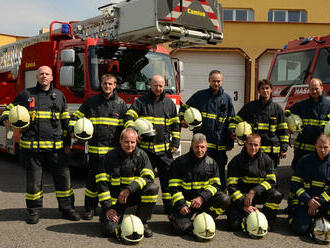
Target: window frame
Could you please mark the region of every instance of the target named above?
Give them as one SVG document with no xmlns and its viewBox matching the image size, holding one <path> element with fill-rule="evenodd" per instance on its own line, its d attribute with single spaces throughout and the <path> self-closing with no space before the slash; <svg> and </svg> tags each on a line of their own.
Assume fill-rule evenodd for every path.
<svg viewBox="0 0 330 248">
<path fill-rule="evenodd" d="M 307 11 L 305 10 L 292 10 L 270 9 L 268 12 L 268 22 L 282 22 L 299 23 L 306 23 L 307 21 Z M 299 20 L 297 21 L 289 21 L 289 16 L 291 11 L 292 13 L 296 12 L 299 12 Z M 282 13 L 284 12 L 285 16 L 285 20 L 275 20 L 275 12 Z"/>
<path fill-rule="evenodd" d="M 224 14 L 224 21 L 231 21 L 246 22 L 250 22 L 254 21 L 254 10 L 252 9 L 241 9 L 227 8 L 229 9 L 224 9 L 224 12 L 227 11 L 231 11 L 232 17 L 232 19 L 230 20 L 226 20 L 225 18 L 225 12 Z M 246 11 L 246 20 L 237 20 L 237 11 Z"/>
</svg>

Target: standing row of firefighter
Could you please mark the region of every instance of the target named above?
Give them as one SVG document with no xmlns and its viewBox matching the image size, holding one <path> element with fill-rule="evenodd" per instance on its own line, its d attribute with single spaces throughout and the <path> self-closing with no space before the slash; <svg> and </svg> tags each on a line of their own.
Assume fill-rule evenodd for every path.
<svg viewBox="0 0 330 248">
<path fill-rule="evenodd" d="M 42 206 L 42 173 L 44 167 L 50 167 L 54 180 L 59 207 L 64 218 L 79 221 L 80 217 L 75 208 L 68 167 L 62 159 L 70 151 L 71 137 L 75 133 L 77 137 L 88 140 L 89 166 L 88 178 L 86 183 L 84 219 L 92 219 L 99 201 L 102 207 L 100 218 L 104 234 L 118 234 L 119 224 L 123 222 L 125 207 L 138 204 L 136 215 L 141 219 L 144 231 L 140 236 L 131 234 L 123 238 L 129 240 L 139 240 L 141 236 L 152 237 L 152 232 L 147 223 L 152 214 L 152 208 L 157 203 L 158 187 L 154 182 L 154 168 L 158 169 L 165 212 L 169 217 L 173 231 L 180 234 L 193 233 L 199 237 L 208 239 L 214 236 L 211 231 L 197 232 L 198 226 L 191 223 L 195 214 L 206 213 L 214 219 L 226 211 L 230 230 L 244 229 L 253 236 L 262 236 L 272 229 L 283 195 L 277 189 L 276 169 L 281 158 L 285 158 L 289 143 L 289 133 L 285 115 L 280 106 L 272 101 L 272 84 L 267 80 L 259 81 L 257 87 L 260 98 L 247 104 L 236 115 L 230 96 L 222 89 L 223 77 L 221 71 L 213 70 L 209 73 L 210 88 L 195 93 L 180 109 L 178 115 L 174 102 L 166 97 L 164 92 L 165 80 L 160 74 L 152 77 L 148 94 L 136 99 L 129 109 L 116 93 L 116 76 L 108 74 L 101 77 L 101 93 L 87 99 L 70 118 L 64 95 L 52 87 L 52 69 L 44 65 L 38 70 L 36 87 L 27 89 L 20 93 L 1 115 L 0 123 L 9 126 L 10 113 L 16 111 L 19 104 L 29 110 L 28 125 L 16 116 L 16 124 L 11 121 L 12 125 L 23 128 L 20 144 L 22 160 L 27 170 L 27 185 L 26 202 L 29 215 L 26 223 L 37 224 L 39 219 L 39 211 Z M 315 217 L 329 218 L 328 211 L 330 198 L 329 159 L 330 142 L 328 136 L 320 136 L 330 116 L 329 101 L 324 97 L 322 82 L 318 79 L 313 79 L 310 85 L 310 99 L 296 104 L 286 113 L 288 118 L 293 114 L 301 116 L 303 127 L 295 145 L 294 173 L 289 202 L 291 225 L 297 234 L 311 233 Z M 180 127 L 189 127 L 194 133 L 190 151 L 174 160 L 172 155 L 177 152 L 180 144 Z M 236 138 L 244 139 L 244 148 L 228 165 L 228 175 L 226 178 L 227 151 L 232 149 Z M 94 130 L 92 134 L 83 130 L 78 136 L 75 131 L 76 124 L 83 118 L 90 119 Z M 242 123 L 251 127 L 251 132 L 240 134 L 236 131 Z M 255 204 L 264 204 L 260 213 Z M 197 222 L 209 220 L 196 217 Z M 267 226 L 262 220 L 266 216 Z M 229 196 L 225 193 L 228 188 Z"/>
</svg>

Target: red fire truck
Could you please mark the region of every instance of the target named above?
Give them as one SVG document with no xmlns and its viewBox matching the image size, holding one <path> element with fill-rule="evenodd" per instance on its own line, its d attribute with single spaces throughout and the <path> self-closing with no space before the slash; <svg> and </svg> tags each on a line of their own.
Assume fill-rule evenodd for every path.
<svg viewBox="0 0 330 248">
<path fill-rule="evenodd" d="M 99 92 L 100 86 L 100 77 L 105 73 L 115 73 L 118 79 L 117 87 L 119 96 L 123 98 L 127 104 L 131 104 L 136 97 L 147 92 L 149 88 L 148 83 L 153 75 L 158 74 L 163 75 L 166 81 L 165 90 L 167 95 L 179 106 L 181 99 L 180 92 L 183 88 L 182 68 L 182 62 L 170 58 L 167 50 L 158 44 L 170 41 L 173 47 L 189 46 L 196 44 L 215 44 L 222 41 L 222 12 L 221 5 L 215 0 L 178 0 L 170 1 L 156 0 L 135 0 L 128 2 L 124 1 L 119 3 L 102 7 L 103 15 L 80 22 L 72 24 L 55 21 L 51 23 L 49 33 L 44 34 L 14 43 L 0 48 L 0 114 L 4 109 L 16 96 L 22 89 L 35 86 L 37 69 L 42 65 L 48 65 L 53 69 L 54 77 L 53 84 L 65 94 L 71 113 L 75 111 L 87 98 Z M 0 151 L 13 154 L 18 152 L 19 131 L 0 126 Z M 73 148 L 85 149 L 85 144 L 74 143 Z"/>
<path fill-rule="evenodd" d="M 308 84 L 312 78 L 320 78 L 324 84 L 324 91 L 327 97 L 330 95 L 330 35 L 321 37 L 311 37 L 298 39 L 290 42 L 280 51 L 276 53 L 273 59 L 268 76 L 274 86 L 273 93 L 273 100 L 281 105 L 285 110 L 298 101 L 308 97 Z"/>
</svg>

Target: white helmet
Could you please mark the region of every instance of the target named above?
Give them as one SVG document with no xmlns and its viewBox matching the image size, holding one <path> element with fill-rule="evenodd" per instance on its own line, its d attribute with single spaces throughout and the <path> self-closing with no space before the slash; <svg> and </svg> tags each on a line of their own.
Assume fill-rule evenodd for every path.
<svg viewBox="0 0 330 248">
<path fill-rule="evenodd" d="M 255 237 L 262 237 L 266 235 L 268 231 L 268 222 L 266 216 L 261 212 L 257 210 L 248 215 L 245 221 L 243 219 L 242 228 L 243 226 L 243 231 L 247 231 L 250 236 Z"/>
<path fill-rule="evenodd" d="M 328 121 L 325 126 L 324 129 L 324 134 L 330 136 L 330 121 Z"/>
<path fill-rule="evenodd" d="M 184 113 L 184 119 L 187 124 L 188 124 L 189 130 L 191 130 L 192 132 L 193 129 L 202 125 L 202 116 L 199 110 L 195 108 L 191 107 L 189 107 Z"/>
<path fill-rule="evenodd" d="M 90 140 L 88 139 L 92 138 L 94 129 L 92 122 L 88 119 L 84 117 L 84 118 L 79 119 L 75 124 L 74 127 L 74 134 L 78 139 L 85 140 Z"/>
<path fill-rule="evenodd" d="M 285 118 L 285 120 L 288 126 L 289 131 L 293 133 L 294 132 L 301 132 L 302 130 L 303 122 L 299 115 L 292 114 Z M 330 134 L 330 130 L 329 128 L 329 132 Z"/>
<path fill-rule="evenodd" d="M 208 240 L 212 239 L 215 235 L 215 223 L 213 218 L 208 214 L 204 212 L 202 213 L 197 215 L 194 220 L 193 223 L 193 233 L 199 238 L 203 240 Z"/>
<path fill-rule="evenodd" d="M 23 128 L 27 127 L 30 123 L 30 116 L 28 110 L 23 106 L 17 105 L 10 109 L 8 116 L 9 122 L 14 128 Z"/>
<path fill-rule="evenodd" d="M 135 129 L 137 132 L 139 136 L 147 136 L 149 137 L 154 136 L 156 135 L 156 131 L 154 130 L 153 125 L 149 120 L 142 118 L 138 118 L 135 122 Z"/>
<path fill-rule="evenodd" d="M 142 240 L 144 236 L 144 227 L 142 221 L 137 216 L 133 215 L 127 215 L 123 220 L 121 224 L 121 238 L 126 241 L 132 243 L 136 243 Z"/>
<path fill-rule="evenodd" d="M 238 144 L 243 145 L 244 141 L 245 141 L 247 136 L 251 134 L 252 134 L 252 126 L 248 123 L 245 121 L 237 124 L 235 131 L 237 138 Z"/>
<path fill-rule="evenodd" d="M 313 239 L 318 243 L 323 244 L 328 244 L 330 241 L 330 222 L 323 217 L 324 218 L 320 218 L 316 219 L 315 224 L 314 222 L 314 227 L 311 234 Z"/>
</svg>

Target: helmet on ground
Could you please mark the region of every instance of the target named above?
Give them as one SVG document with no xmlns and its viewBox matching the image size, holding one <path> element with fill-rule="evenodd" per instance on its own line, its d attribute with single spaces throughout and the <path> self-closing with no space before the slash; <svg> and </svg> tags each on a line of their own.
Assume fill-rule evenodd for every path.
<svg viewBox="0 0 330 248">
<path fill-rule="evenodd" d="M 315 220 L 314 226 L 311 233 L 312 237 L 317 243 L 324 244 L 328 244 L 330 241 L 330 222 L 323 217 Z"/>
<path fill-rule="evenodd" d="M 194 220 L 193 223 L 193 232 L 196 237 L 201 239 L 204 240 L 208 240 L 212 239 L 215 235 L 215 223 L 213 218 L 208 214 L 204 212 L 202 213 L 197 215 Z"/>
<path fill-rule="evenodd" d="M 324 134 L 330 136 L 330 121 L 328 121 L 325 126 L 324 129 Z"/>
<path fill-rule="evenodd" d="M 121 224 L 121 238 L 126 241 L 132 243 L 136 243 L 142 240 L 144 236 L 144 227 L 142 221 L 137 216 L 133 215 L 129 215 L 125 217 L 124 218 Z"/>
<path fill-rule="evenodd" d="M 288 126 L 289 131 L 293 133 L 294 132 L 301 132 L 302 130 L 303 123 L 301 118 L 298 115 L 292 114 L 285 118 L 285 120 Z M 329 126 L 329 135 L 330 133 L 330 124 Z"/>
<path fill-rule="evenodd" d="M 244 231 L 248 232 L 248 234 L 252 237 L 262 237 L 266 235 L 268 231 L 268 222 L 266 216 L 261 212 L 257 210 L 248 215 L 245 221 L 243 220 L 242 226 Z"/>
<path fill-rule="evenodd" d="M 135 129 L 137 132 L 139 136 L 147 136 L 149 137 L 154 136 L 156 135 L 156 131 L 154 130 L 153 125 L 149 120 L 142 118 L 138 118 L 135 122 Z"/>
<path fill-rule="evenodd" d="M 189 107 L 184 113 L 184 119 L 187 124 L 188 124 L 189 130 L 191 130 L 192 132 L 193 129 L 202 125 L 202 116 L 199 110 L 195 108 L 191 107 Z"/>
<path fill-rule="evenodd" d="M 245 121 L 237 124 L 235 131 L 237 138 L 239 144 L 242 145 L 246 139 L 247 136 L 251 134 L 252 134 L 252 126 L 248 123 Z"/>
<path fill-rule="evenodd" d="M 78 139 L 85 140 L 90 140 L 88 139 L 92 138 L 94 129 L 92 122 L 88 119 L 84 117 L 84 118 L 79 119 L 74 126 L 74 134 Z"/>
<path fill-rule="evenodd" d="M 30 123 L 30 116 L 28 110 L 23 106 L 17 105 L 10 109 L 8 116 L 9 122 L 14 128 L 23 128 L 27 127 Z"/>
</svg>

